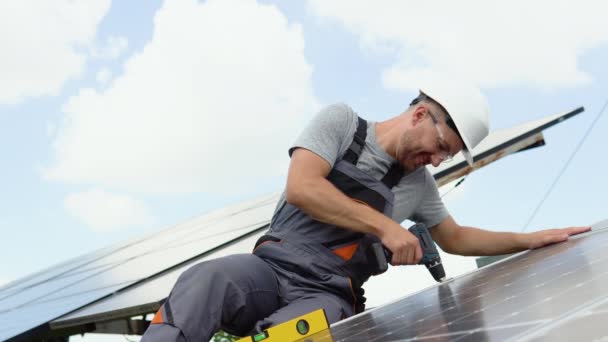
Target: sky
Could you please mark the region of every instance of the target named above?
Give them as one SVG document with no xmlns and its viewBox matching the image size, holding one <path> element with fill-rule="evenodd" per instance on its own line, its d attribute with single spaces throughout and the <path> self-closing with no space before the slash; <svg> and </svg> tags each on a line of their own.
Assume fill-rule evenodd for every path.
<svg viewBox="0 0 608 342">
<path fill-rule="evenodd" d="M 431 2 L 398 1 L 144 0 L 37 1 L 25 0 L 0 2 L 0 142 L 0 206 L 1 260 L 0 285 L 76 256 L 141 235 L 149 234 L 217 208 L 283 189 L 289 159 L 286 151 L 306 122 L 323 106 L 338 102 L 346 103 L 367 120 L 380 121 L 402 112 L 417 93 L 417 85 L 443 74 L 454 74 L 477 83 L 487 96 L 491 110 L 491 130 L 497 130 L 584 106 L 586 112 L 545 131 L 546 146 L 513 155 L 476 172 L 443 199 L 458 223 L 499 231 L 521 231 L 530 220 L 527 230 L 591 224 L 605 218 L 604 194 L 608 191 L 606 155 L 608 120 L 600 111 L 608 99 L 608 26 L 604 24 L 607 4 L 597 1 L 488 1 Z M 533 218 L 532 213 L 551 188 L 551 192 Z"/>
</svg>

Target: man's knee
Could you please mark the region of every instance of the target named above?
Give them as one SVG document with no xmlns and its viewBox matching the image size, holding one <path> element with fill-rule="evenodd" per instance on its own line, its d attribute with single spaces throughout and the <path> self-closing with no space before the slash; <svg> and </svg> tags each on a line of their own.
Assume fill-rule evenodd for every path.
<svg viewBox="0 0 608 342">
<path fill-rule="evenodd" d="M 217 279 L 218 276 L 224 276 L 226 271 L 222 271 L 223 266 L 221 265 L 225 262 L 220 258 L 206 261 L 196 264 L 189 268 L 180 275 L 178 282 L 183 281 L 194 281 L 200 284 L 202 282 L 208 279 Z"/>
<path fill-rule="evenodd" d="M 237 254 L 209 260 L 196 264 L 183 272 L 180 278 L 193 279 L 197 281 L 203 281 L 207 279 L 215 281 L 222 279 L 236 279 L 246 277 L 248 273 L 253 273 L 253 271 L 261 272 L 260 268 L 270 268 L 265 262 L 258 257 L 252 254 Z"/>
</svg>

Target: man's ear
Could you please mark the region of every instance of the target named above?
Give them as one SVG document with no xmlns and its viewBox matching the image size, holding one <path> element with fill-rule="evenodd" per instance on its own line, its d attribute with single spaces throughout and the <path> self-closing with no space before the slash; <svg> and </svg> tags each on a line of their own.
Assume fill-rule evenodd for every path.
<svg viewBox="0 0 608 342">
<path fill-rule="evenodd" d="M 425 107 L 421 106 L 417 106 L 411 116 L 411 122 L 412 126 L 415 126 L 420 123 L 425 119 L 426 115 L 426 111 Z"/>
</svg>

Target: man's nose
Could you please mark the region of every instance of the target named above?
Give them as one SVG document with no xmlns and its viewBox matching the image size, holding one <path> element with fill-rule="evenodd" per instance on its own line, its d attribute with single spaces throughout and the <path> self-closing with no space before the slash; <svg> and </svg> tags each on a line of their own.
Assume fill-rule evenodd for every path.
<svg viewBox="0 0 608 342">
<path fill-rule="evenodd" d="M 433 154 L 431 157 L 431 164 L 435 167 L 439 166 L 443 160 L 443 158 L 442 158 L 436 154 Z"/>
</svg>

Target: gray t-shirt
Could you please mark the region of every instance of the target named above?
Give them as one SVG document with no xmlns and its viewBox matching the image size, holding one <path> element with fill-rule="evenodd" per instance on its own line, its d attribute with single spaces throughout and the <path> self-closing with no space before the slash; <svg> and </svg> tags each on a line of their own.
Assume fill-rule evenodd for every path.
<svg viewBox="0 0 608 342">
<path fill-rule="evenodd" d="M 334 104 L 323 109 L 307 126 L 289 150 L 290 157 L 294 149 L 301 147 L 312 151 L 327 161 L 332 167 L 344 154 L 352 142 L 357 125 L 357 114 L 348 106 L 344 104 Z M 397 222 L 402 222 L 407 219 L 424 224 L 428 227 L 433 227 L 445 219 L 449 214 L 439 195 L 435 180 L 427 168 L 422 167 L 404 176 L 401 180 L 392 190 L 395 195 L 395 202 L 392 218 Z M 366 143 L 357 163 L 357 167 L 377 179 L 381 179 L 396 160 L 386 153 L 376 140 L 375 128 L 376 122 L 368 122 Z M 283 193 L 276 208 L 282 208 L 285 202 L 285 193 Z"/>
</svg>

